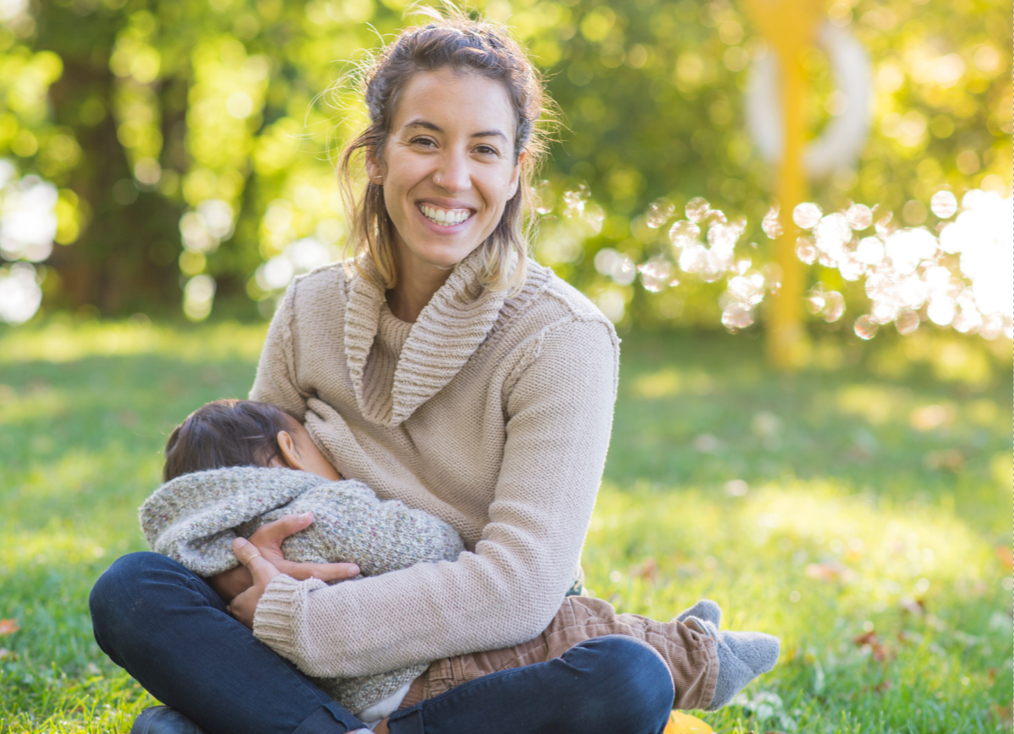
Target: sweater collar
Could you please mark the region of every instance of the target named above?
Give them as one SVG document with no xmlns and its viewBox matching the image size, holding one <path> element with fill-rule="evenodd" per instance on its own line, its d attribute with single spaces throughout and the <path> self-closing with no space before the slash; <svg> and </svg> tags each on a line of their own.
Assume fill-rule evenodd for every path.
<svg viewBox="0 0 1014 734">
<path fill-rule="evenodd" d="M 482 285 L 480 253 L 478 249 L 456 266 L 445 283 L 430 300 L 412 326 L 396 365 L 390 400 L 366 400 L 363 382 L 366 364 L 377 334 L 381 307 L 385 300 L 385 290 L 357 274 L 350 280 L 345 315 L 344 343 L 348 368 L 355 395 L 363 416 L 372 423 L 389 427 L 397 427 L 414 413 L 416 409 L 440 391 L 461 369 L 484 340 L 494 325 L 503 306 L 507 291 L 490 289 Z M 376 274 L 371 261 L 367 258 L 364 265 L 372 276 Z"/>
</svg>

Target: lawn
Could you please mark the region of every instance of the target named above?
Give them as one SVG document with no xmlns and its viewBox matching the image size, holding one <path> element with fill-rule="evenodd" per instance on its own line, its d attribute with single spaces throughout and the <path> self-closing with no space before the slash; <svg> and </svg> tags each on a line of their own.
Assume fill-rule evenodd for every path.
<svg viewBox="0 0 1014 734">
<path fill-rule="evenodd" d="M 779 665 L 721 712 L 696 714 L 719 732 L 945 733 L 1010 731 L 1012 697 L 1012 406 L 1010 342 L 987 349 L 973 342 L 920 332 L 908 339 L 871 345 L 819 342 L 812 367 L 790 377 L 765 368 L 761 342 L 748 336 L 628 334 L 624 340 L 620 398 L 606 475 L 584 554 L 588 591 L 626 610 L 666 619 L 701 596 L 717 600 L 725 611 L 723 627 L 774 632 L 784 641 Z M 265 327 L 231 324 L 177 329 L 136 320 L 114 323 L 55 321 L 0 332 L 0 732 L 127 732 L 134 716 L 153 701 L 124 673 L 103 657 L 92 640 L 85 600 L 96 577 L 120 554 L 144 548 L 135 509 L 158 482 L 161 447 L 170 427 L 206 400 L 247 393 Z"/>
</svg>

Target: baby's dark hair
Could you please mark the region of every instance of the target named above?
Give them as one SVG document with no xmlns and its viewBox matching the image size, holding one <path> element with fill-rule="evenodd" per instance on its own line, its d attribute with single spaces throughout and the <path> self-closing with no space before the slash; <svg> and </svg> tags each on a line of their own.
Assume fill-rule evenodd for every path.
<svg viewBox="0 0 1014 734">
<path fill-rule="evenodd" d="M 267 466 L 280 452 L 277 436 L 280 431 L 291 431 L 298 422 L 286 412 L 271 404 L 239 399 L 223 399 L 207 403 L 192 413 L 171 432 L 165 447 L 165 462 L 163 478 L 167 482 L 181 475 L 198 471 L 236 466 Z"/>
</svg>

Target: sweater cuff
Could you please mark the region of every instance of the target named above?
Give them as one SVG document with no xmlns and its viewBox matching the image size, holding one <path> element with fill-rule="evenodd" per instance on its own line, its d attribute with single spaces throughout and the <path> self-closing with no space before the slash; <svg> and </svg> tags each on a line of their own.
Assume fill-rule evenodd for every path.
<svg viewBox="0 0 1014 734">
<path fill-rule="evenodd" d="M 298 660 L 297 628 L 305 615 L 309 593 L 327 587 L 327 583 L 315 578 L 299 581 L 285 574 L 279 574 L 270 581 L 259 601 L 255 610 L 253 629 L 254 635 L 278 654 L 292 661 Z"/>
</svg>

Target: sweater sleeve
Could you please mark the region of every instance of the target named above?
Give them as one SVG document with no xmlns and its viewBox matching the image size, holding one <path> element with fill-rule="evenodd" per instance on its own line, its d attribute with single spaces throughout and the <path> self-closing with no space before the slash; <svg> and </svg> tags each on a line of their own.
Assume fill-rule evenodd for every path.
<svg viewBox="0 0 1014 734">
<path fill-rule="evenodd" d="M 293 345 L 295 328 L 292 316 L 298 280 L 290 286 L 272 319 L 261 354 L 254 383 L 248 399 L 272 404 L 281 408 L 299 420 L 303 421 L 306 410 L 306 401 L 309 395 L 298 386 Z"/>
<path fill-rule="evenodd" d="M 473 553 L 463 552 L 456 561 L 424 564 L 351 583 L 330 587 L 278 577 L 268 586 L 255 615 L 254 634 L 309 675 L 324 677 L 362 676 L 464 653 L 508 647 L 533 638 L 548 625 L 573 579 L 602 474 L 610 434 L 618 367 L 618 342 L 610 324 L 598 318 L 574 318 L 546 328 L 525 344 L 522 358 L 505 385 L 506 444 L 489 520 Z"/>
</svg>

